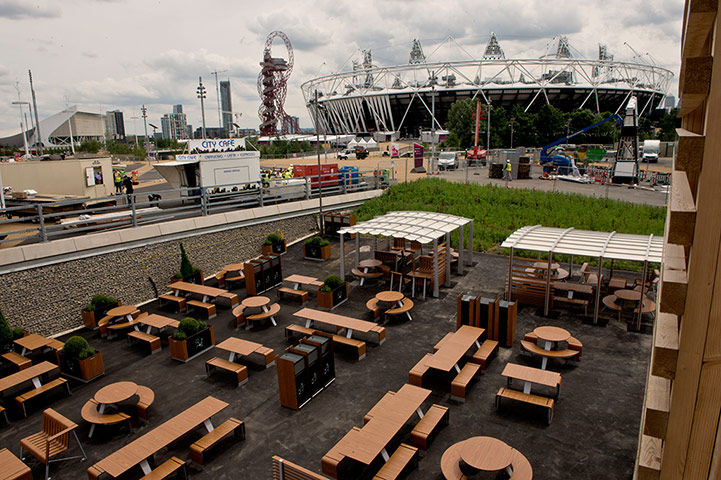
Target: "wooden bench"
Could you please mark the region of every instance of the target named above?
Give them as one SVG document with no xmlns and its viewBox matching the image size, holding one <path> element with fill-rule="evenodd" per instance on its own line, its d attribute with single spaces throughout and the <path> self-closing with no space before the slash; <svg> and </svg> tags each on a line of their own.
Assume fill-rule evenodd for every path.
<svg viewBox="0 0 721 480">
<path fill-rule="evenodd" d="M 362 360 L 366 355 L 366 342 L 352 338 L 348 338 L 344 336 L 340 335 L 332 335 L 332 340 L 334 344 L 339 344 L 354 349 L 357 353 L 358 360 Z"/>
<path fill-rule="evenodd" d="M 289 339 L 293 337 L 297 333 L 303 336 L 308 336 L 316 334 L 316 330 L 311 328 L 307 328 L 301 325 L 295 324 L 290 324 L 286 326 L 285 331 L 286 337 Z"/>
<path fill-rule="evenodd" d="M 498 342 L 494 340 L 486 339 L 483 343 L 480 348 L 476 351 L 472 357 L 472 362 L 476 364 L 480 365 L 482 371 L 485 371 L 487 367 L 490 358 L 495 355 L 498 350 Z"/>
<path fill-rule="evenodd" d="M 468 387 L 475 376 L 480 369 L 480 365 L 468 361 L 451 383 L 451 394 L 449 398 L 464 403 Z"/>
<path fill-rule="evenodd" d="M 129 332 L 127 336 L 128 343 L 129 345 L 133 343 L 133 340 L 146 343 L 150 349 L 150 353 L 153 354 L 157 353 L 161 351 L 161 343 L 160 338 L 154 335 L 139 331 L 134 330 Z"/>
<path fill-rule="evenodd" d="M 229 284 L 234 283 L 240 283 L 242 285 L 244 285 L 245 278 L 243 274 L 238 276 L 227 277 L 223 277 L 223 284 L 226 285 L 227 283 L 229 290 L 232 286 Z M 220 285 L 220 280 L 219 282 L 219 287 Z"/>
<path fill-rule="evenodd" d="M 581 351 L 575 350 L 569 348 L 561 350 L 547 350 L 529 341 L 523 340 L 521 343 L 521 352 L 528 352 L 548 358 L 554 358 L 559 359 L 580 361 Z"/>
<path fill-rule="evenodd" d="M 232 315 L 234 316 L 236 323 L 236 328 L 240 328 L 241 324 L 242 325 L 247 328 L 248 324 L 244 314 L 245 307 L 242 304 L 235 307 L 232 311 Z"/>
<path fill-rule="evenodd" d="M 447 407 L 433 404 L 428 410 L 420 421 L 416 425 L 411 432 L 410 439 L 410 443 L 419 449 L 426 451 L 431 441 L 431 437 L 440 429 L 448 425 L 449 419 L 449 411 Z"/>
<path fill-rule="evenodd" d="M 366 307 L 371 313 L 374 320 L 380 317 L 381 311 L 379 306 L 378 305 L 378 299 L 374 298 L 372 298 L 366 302 Z"/>
<path fill-rule="evenodd" d="M 161 306 L 169 305 L 173 305 L 177 308 L 178 312 L 187 310 L 186 298 L 181 296 L 177 296 L 170 294 L 165 294 L 158 297 L 160 301 Z"/>
<path fill-rule="evenodd" d="M 173 475 L 183 480 L 187 480 L 187 467 L 185 462 L 176 457 L 172 457 L 141 478 L 141 480 L 159 480 L 166 479 Z"/>
<path fill-rule="evenodd" d="M 4 423 L 2 424 L 4 425 L 8 425 L 9 423 L 9 421 L 6 410 L 4 407 L 0 406 L 0 419 L 1 417 Z"/>
<path fill-rule="evenodd" d="M 16 403 L 18 407 L 22 412 L 24 417 L 27 417 L 27 412 L 25 404 L 26 402 L 52 390 L 59 387 L 65 386 L 65 387 L 69 396 L 71 393 L 68 381 L 64 378 L 60 377 L 46 383 L 37 388 L 24 393 L 16 397 Z"/>
<path fill-rule="evenodd" d="M 213 304 L 204 302 L 197 300 L 188 300 L 187 303 L 188 308 L 193 307 L 193 308 L 205 311 L 206 315 L 209 320 L 216 317 L 216 306 Z"/>
<path fill-rule="evenodd" d="M 23 370 L 32 366 L 32 361 L 29 359 L 15 352 L 9 352 L 2 355 L 2 358 L 12 363 L 17 367 L 19 371 Z"/>
<path fill-rule="evenodd" d="M 545 306 L 546 290 L 547 285 L 545 280 L 536 279 L 528 277 L 518 277 L 514 276 L 512 279 L 512 299 L 521 303 L 541 307 Z M 552 306 L 555 290 L 551 283 L 549 294 L 551 300 L 550 305 Z"/>
<path fill-rule="evenodd" d="M 578 354 L 576 360 L 580 362 L 583 345 L 579 340 L 574 337 L 570 337 L 567 341 L 568 347 L 569 350 L 573 350 L 578 352 Z"/>
<path fill-rule="evenodd" d="M 138 396 L 138 401 L 136 405 L 136 408 L 138 416 L 146 420 L 148 419 L 148 410 L 154 401 L 155 394 L 150 388 L 145 386 L 139 385 L 136 392 Z"/>
<path fill-rule="evenodd" d="M 237 294 L 230 292 L 223 292 L 218 295 L 217 298 L 223 298 L 228 300 L 230 305 L 230 307 L 232 307 L 239 304 L 239 298 Z"/>
<path fill-rule="evenodd" d="M 423 378 L 424 374 L 428 371 L 429 367 L 425 363 L 434 355 L 427 353 L 409 372 L 409 379 L 408 383 L 419 387 L 423 387 Z"/>
<path fill-rule="evenodd" d="M 107 335 L 107 329 L 110 321 L 115 317 L 109 315 L 104 317 L 97 322 L 97 326 L 100 333 L 101 337 L 106 337 Z"/>
<path fill-rule="evenodd" d="M 371 327 L 370 332 L 377 333 L 378 335 L 378 341 L 379 345 L 382 345 L 385 341 L 386 334 L 386 330 L 385 327 L 378 325 Z"/>
<path fill-rule="evenodd" d="M 241 440 L 245 440 L 245 427 L 243 422 L 232 417 L 191 445 L 190 450 L 190 456 L 192 460 L 201 465 L 203 465 L 206 458 L 206 452 L 218 444 L 231 433 L 237 438 Z"/>
<path fill-rule="evenodd" d="M 402 302 L 403 304 L 402 306 L 387 310 L 385 313 L 385 315 L 387 321 L 389 316 L 396 315 L 406 314 L 409 320 L 413 320 L 409 312 L 414 307 L 414 302 L 409 298 L 404 298 Z"/>
<path fill-rule="evenodd" d="M 550 425 L 552 420 L 554 407 L 554 399 L 532 394 L 527 394 L 520 391 L 509 389 L 510 388 L 501 387 L 496 396 L 496 406 L 498 410 L 500 410 L 501 404 L 501 398 L 505 398 L 539 406 L 547 409 L 547 424 Z"/>
<path fill-rule="evenodd" d="M 235 374 L 237 380 L 236 387 L 245 384 L 248 380 L 248 375 L 247 368 L 243 365 L 216 357 L 214 357 L 207 361 L 206 362 L 206 373 L 208 377 L 217 369 L 224 370 Z"/>
<path fill-rule="evenodd" d="M 598 284 L 598 276 L 596 273 L 592 273 L 589 269 L 589 265 L 586 261 L 582 266 L 579 272 L 583 277 L 582 283 L 596 285 Z"/>
<path fill-rule="evenodd" d="M 270 305 L 270 306 L 267 312 L 262 312 L 257 314 L 251 315 L 246 317 L 247 321 L 250 322 L 261 321 L 269 318 L 273 326 L 278 326 L 274 318 L 274 315 L 278 314 L 280 310 L 280 305 L 277 303 Z"/>
<path fill-rule="evenodd" d="M 265 367 L 268 368 L 275 363 L 275 351 L 272 349 L 264 346 L 259 348 L 254 352 L 264 356 Z"/>
<path fill-rule="evenodd" d="M 105 414 L 98 411 L 99 403 L 93 399 L 89 399 L 83 406 L 81 410 L 81 417 L 91 425 L 88 436 L 88 438 L 92 438 L 96 425 L 111 425 L 121 423 L 127 421 L 130 427 L 131 416 L 121 412 Z"/>
<path fill-rule="evenodd" d="M 277 456 L 273 456 L 272 461 L 273 479 L 278 479 L 282 478 L 288 480 L 329 480 L 328 478 L 313 472 L 303 467 Z"/>
<path fill-rule="evenodd" d="M 568 298 L 567 296 L 557 295 L 553 297 L 553 301 L 557 303 L 563 303 L 569 305 L 573 307 L 583 307 L 584 311 L 584 315 L 587 315 L 587 308 L 588 310 L 589 301 L 585 299 L 573 298 Z"/>
<path fill-rule="evenodd" d="M 415 469 L 417 465 L 419 453 L 417 448 L 401 443 L 395 451 L 383 466 L 373 478 L 373 480 L 394 480 L 400 478 L 403 472 Z"/>
<path fill-rule="evenodd" d="M 295 297 L 300 299 L 302 304 L 309 300 L 309 294 L 307 291 L 296 289 L 282 287 L 277 290 L 277 294 L 279 298 L 282 298 L 282 294 L 287 294 Z"/>
<path fill-rule="evenodd" d="M 362 281 L 370 279 L 378 279 L 384 275 L 384 271 L 377 271 L 365 273 L 360 270 L 356 268 L 352 268 L 351 272 L 354 276 L 359 278 Z"/>
<path fill-rule="evenodd" d="M 644 298 L 643 301 L 643 305 L 642 312 L 643 314 L 652 312 L 656 310 L 656 303 L 651 300 L 648 298 Z M 637 315 L 638 313 L 638 308 L 637 306 L 634 310 L 634 314 Z"/>
</svg>

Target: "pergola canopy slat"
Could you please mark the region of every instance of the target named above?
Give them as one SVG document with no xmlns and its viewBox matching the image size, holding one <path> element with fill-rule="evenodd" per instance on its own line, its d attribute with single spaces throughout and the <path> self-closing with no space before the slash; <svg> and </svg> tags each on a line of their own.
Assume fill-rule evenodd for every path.
<svg viewBox="0 0 721 480">
<path fill-rule="evenodd" d="M 377 235 L 391 237 L 402 237 L 408 240 L 426 244 L 443 237 L 447 234 L 471 222 L 469 218 L 434 212 L 406 211 L 394 211 L 358 224 L 341 228 L 338 233 Z"/>
</svg>

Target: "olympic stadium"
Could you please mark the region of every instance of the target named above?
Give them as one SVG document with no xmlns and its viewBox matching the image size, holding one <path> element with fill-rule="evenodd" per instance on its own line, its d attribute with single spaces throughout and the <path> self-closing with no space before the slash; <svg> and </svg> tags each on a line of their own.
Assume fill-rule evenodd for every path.
<svg viewBox="0 0 721 480">
<path fill-rule="evenodd" d="M 511 107 L 517 105 L 527 111 L 532 111 L 547 103 L 565 111 L 583 107 L 598 112 L 619 112 L 633 94 L 637 97 L 640 115 L 649 114 L 665 97 L 673 76 L 672 71 L 644 61 L 642 55 L 636 55 L 632 61 L 616 61 L 603 44 L 599 46 L 598 59 L 581 58 L 563 36 L 554 37 L 546 53 L 539 58 L 525 59 L 506 58 L 495 34 L 491 35 L 481 60 L 471 60 L 427 63 L 419 40 L 414 40 L 407 65 L 379 66 L 373 63 L 370 50 L 363 51 L 363 59 L 354 63 L 351 71 L 314 78 L 300 85 L 313 123 L 317 115 L 320 130 L 329 134 L 381 134 L 404 137 L 418 137 L 420 130 L 430 130 L 434 112 L 437 129 L 446 124 L 449 108 L 456 100 L 479 97 L 482 103 L 495 107 Z"/>
</svg>

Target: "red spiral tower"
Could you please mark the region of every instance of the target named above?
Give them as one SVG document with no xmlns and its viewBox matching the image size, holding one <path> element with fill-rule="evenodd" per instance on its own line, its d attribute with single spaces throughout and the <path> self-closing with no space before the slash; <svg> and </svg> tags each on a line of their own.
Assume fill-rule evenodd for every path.
<svg viewBox="0 0 721 480">
<path fill-rule="evenodd" d="M 292 71 L 294 58 L 292 46 L 287 36 L 282 31 L 274 31 L 267 36 L 264 49 L 263 60 L 260 64 L 262 68 L 258 78 L 257 86 L 261 101 L 258 112 L 260 120 L 260 136 L 271 136 L 279 134 L 278 121 L 282 122 L 280 134 L 296 133 L 299 129 L 297 124 L 284 110 L 284 105 L 287 89 L 287 81 Z M 288 60 L 281 58 L 274 58 L 271 53 L 273 41 L 276 37 L 280 38 L 284 43 L 288 53 Z"/>
</svg>

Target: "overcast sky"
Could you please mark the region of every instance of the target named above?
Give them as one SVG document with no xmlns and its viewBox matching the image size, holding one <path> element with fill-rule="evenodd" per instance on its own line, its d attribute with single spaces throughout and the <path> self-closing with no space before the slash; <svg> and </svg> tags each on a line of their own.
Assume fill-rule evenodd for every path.
<svg viewBox="0 0 721 480">
<path fill-rule="evenodd" d="M 542 55 L 555 34 L 567 35 L 575 55 L 596 59 L 598 43 L 605 43 L 617 60 L 630 60 L 634 54 L 623 42 L 632 46 L 645 60 L 672 70 L 675 75 L 670 94 L 677 96 L 683 0 L 614 0 L 592 1 L 506 0 L 494 3 L 466 0 L 424 1 L 414 0 L 367 0 L 360 2 L 342 0 L 290 1 L 171 0 L 0 0 L 0 98 L 0 137 L 19 132 L 19 111 L 10 103 L 17 100 L 16 81 L 23 101 L 30 101 L 28 69 L 32 69 L 40 118 L 45 118 L 75 103 L 103 110 L 124 110 L 127 134 L 135 132 L 132 116 L 140 116 L 140 104 L 146 104 L 149 122 L 160 126 L 160 117 L 180 102 L 194 128 L 201 125 L 200 106 L 195 91 L 200 75 L 207 88 L 206 126 L 217 126 L 218 118 L 214 71 L 221 71 L 219 80 L 230 79 L 234 112 L 244 114 L 238 123 L 245 128 L 258 128 L 259 98 L 256 85 L 266 36 L 276 29 L 288 34 L 296 57 L 288 88 L 285 111 L 300 118 L 301 127 L 311 127 L 299 85 L 315 76 L 348 70 L 353 59 L 360 59 L 360 49 L 372 49 L 374 64 L 387 65 L 407 63 L 413 38 L 419 38 L 430 61 L 480 58 L 491 31 L 495 32 L 507 58 L 533 58 Z M 288 58 L 283 43 L 275 40 L 272 56 Z M 140 117 L 136 122 L 138 134 L 144 129 Z"/>
</svg>

